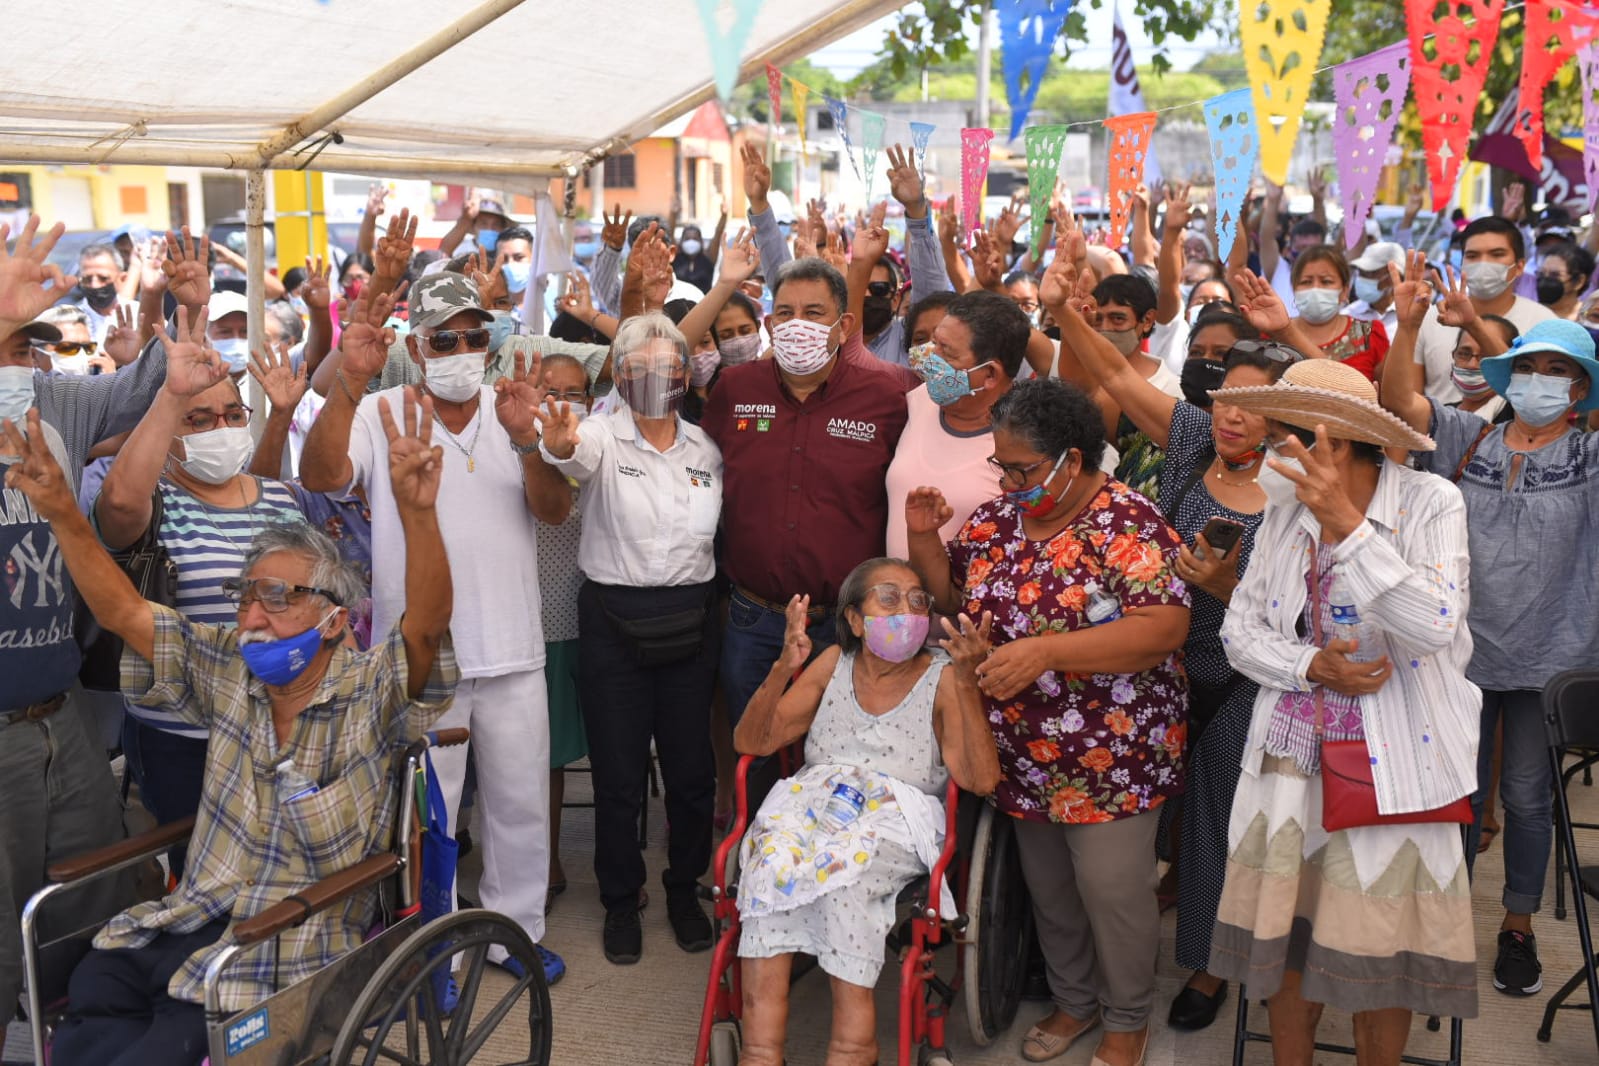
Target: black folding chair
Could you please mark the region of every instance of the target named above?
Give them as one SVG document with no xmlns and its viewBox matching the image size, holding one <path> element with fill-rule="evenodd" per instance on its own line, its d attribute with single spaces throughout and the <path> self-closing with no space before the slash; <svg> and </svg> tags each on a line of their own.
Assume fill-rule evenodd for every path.
<svg viewBox="0 0 1599 1066">
<path fill-rule="evenodd" d="M 1557 785 L 1555 792 L 1556 818 L 1566 860 L 1565 870 L 1556 875 L 1571 877 L 1572 901 L 1582 952 L 1583 965 L 1550 999 L 1537 1034 L 1539 1041 L 1549 1042 L 1557 1010 L 1589 1010 L 1599 1046 L 1599 965 L 1588 920 L 1586 896 L 1599 900 L 1599 864 L 1583 865 L 1577 852 L 1575 835 L 1566 788 L 1576 771 L 1562 773 L 1565 757 L 1578 750 L 1599 748 L 1599 670 L 1573 670 L 1558 675 L 1543 689 L 1543 706 L 1550 762 Z M 1588 987 L 1588 1002 L 1569 1004 L 1565 1002 L 1585 979 Z"/>
<path fill-rule="evenodd" d="M 1599 763 L 1599 751 L 1566 749 L 1560 759 L 1562 767 L 1556 778 L 1556 789 L 1563 792 L 1581 772 L 1584 786 L 1591 786 L 1593 766 Z M 1562 827 L 1567 822 L 1558 806 L 1555 813 L 1555 864 L 1558 869 L 1564 869 L 1566 862 L 1565 836 Z M 1557 920 L 1565 920 L 1567 916 L 1565 893 L 1565 880 L 1563 876 L 1556 876 L 1554 915 Z M 1599 823 L 1589 822 L 1569 822 L 1571 828 L 1579 830 L 1599 830 Z M 1564 765 L 1567 759 L 1576 759 L 1568 765 Z"/>
</svg>

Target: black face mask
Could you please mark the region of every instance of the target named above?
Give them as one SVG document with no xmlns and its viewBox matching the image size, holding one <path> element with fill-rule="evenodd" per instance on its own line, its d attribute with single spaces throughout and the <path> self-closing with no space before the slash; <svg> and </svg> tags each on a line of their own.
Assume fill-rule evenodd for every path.
<svg viewBox="0 0 1599 1066">
<path fill-rule="evenodd" d="M 1539 303 L 1545 305 L 1552 305 L 1563 297 L 1566 291 L 1566 283 L 1562 280 L 1550 277 L 1539 276 L 1535 278 L 1536 286 L 1536 297 Z"/>
<path fill-rule="evenodd" d="M 862 329 L 868 335 L 876 335 L 888 327 L 894 316 L 893 306 L 889 298 L 868 296 L 864 300 L 862 316 Z"/>
<path fill-rule="evenodd" d="M 1060 329 L 1058 325 L 1051 325 L 1042 331 L 1046 336 L 1053 341 L 1060 341 Z"/>
<path fill-rule="evenodd" d="M 1189 358 L 1183 363 L 1180 376 L 1181 391 L 1188 402 L 1197 407 L 1209 409 L 1213 402 L 1207 391 L 1221 388 L 1226 374 L 1225 365 L 1221 362 L 1199 358 Z"/>
<path fill-rule="evenodd" d="M 98 313 L 104 313 L 116 304 L 117 300 L 115 285 L 91 286 L 80 284 L 79 288 L 89 306 Z"/>
</svg>

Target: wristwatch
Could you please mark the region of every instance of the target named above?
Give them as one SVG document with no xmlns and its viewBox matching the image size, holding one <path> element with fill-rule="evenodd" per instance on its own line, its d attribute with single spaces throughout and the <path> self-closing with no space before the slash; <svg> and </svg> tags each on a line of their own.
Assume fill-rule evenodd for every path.
<svg viewBox="0 0 1599 1066">
<path fill-rule="evenodd" d="M 541 443 L 540 438 L 536 436 L 534 440 L 526 444 L 518 444 L 512 442 L 512 449 L 520 456 L 525 456 L 536 452 L 539 448 Z"/>
</svg>

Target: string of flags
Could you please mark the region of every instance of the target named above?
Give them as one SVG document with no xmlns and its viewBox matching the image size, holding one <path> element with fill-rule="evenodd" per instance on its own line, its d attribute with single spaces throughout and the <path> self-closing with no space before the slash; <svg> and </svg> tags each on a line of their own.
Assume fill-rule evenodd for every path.
<svg viewBox="0 0 1599 1066">
<path fill-rule="evenodd" d="M 1102 124 L 1110 141 L 1107 186 L 1112 244 L 1119 245 L 1128 223 L 1133 193 L 1144 180 L 1158 180 L 1150 141 L 1160 112 L 1200 106 L 1211 142 L 1218 235 L 1224 249 L 1235 241 L 1250 181 L 1257 168 L 1274 183 L 1284 184 L 1315 74 L 1330 70 L 1335 102 L 1332 136 L 1346 240 L 1353 247 L 1364 229 L 1404 102 L 1413 98 L 1419 115 L 1433 206 L 1441 212 L 1451 200 L 1470 146 L 1476 112 L 1505 13 L 1525 10 L 1523 56 L 1512 130 L 1534 169 L 1543 164 L 1544 148 L 1543 95 L 1548 84 L 1568 61 L 1575 59 L 1581 79 L 1584 122 L 1583 164 L 1591 211 L 1599 197 L 1599 11 L 1580 0 L 1459 0 L 1439 7 L 1430 0 L 1404 0 L 1408 38 L 1335 66 L 1319 67 L 1332 0 L 1251 0 L 1241 5 L 1240 34 L 1250 85 L 1201 101 L 1155 110 L 1145 110 L 1117 9 L 1109 117 L 1102 122 L 1027 126 L 1026 122 L 1072 0 L 1003 0 L 996 5 L 1011 118 L 1009 140 L 1024 137 L 1033 222 L 1032 243 L 1038 245 L 1069 128 Z M 887 132 L 886 116 L 823 94 L 852 169 L 865 185 L 869 201 Z M 981 197 L 997 131 L 965 127 L 961 132 L 961 217 L 967 234 L 980 224 Z M 773 126 L 781 117 L 782 83 L 789 83 L 803 155 L 807 153 L 804 117 L 811 87 L 765 65 Z M 936 126 L 925 122 L 909 122 L 914 158 L 924 177 L 927 146 Z M 861 122 L 860 162 L 848 128 L 851 109 Z"/>
</svg>

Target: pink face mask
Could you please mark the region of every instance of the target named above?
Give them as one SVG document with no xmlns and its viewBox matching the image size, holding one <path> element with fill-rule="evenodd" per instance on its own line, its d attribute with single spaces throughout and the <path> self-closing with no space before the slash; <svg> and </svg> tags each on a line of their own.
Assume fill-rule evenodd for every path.
<svg viewBox="0 0 1599 1066">
<path fill-rule="evenodd" d="M 895 614 L 884 616 L 863 615 L 864 627 L 863 639 L 866 646 L 876 657 L 895 663 L 907 661 L 919 652 L 925 643 L 930 628 L 930 617 L 925 614 Z"/>
<path fill-rule="evenodd" d="M 689 378 L 690 386 L 703 387 L 709 384 L 721 361 L 721 354 L 717 349 L 713 348 L 707 351 L 690 353 Z"/>
</svg>

